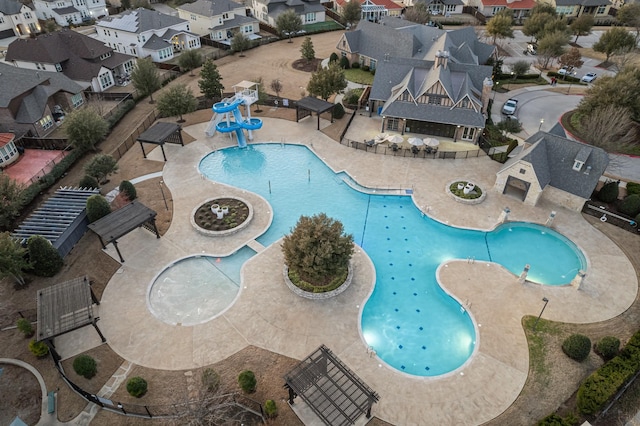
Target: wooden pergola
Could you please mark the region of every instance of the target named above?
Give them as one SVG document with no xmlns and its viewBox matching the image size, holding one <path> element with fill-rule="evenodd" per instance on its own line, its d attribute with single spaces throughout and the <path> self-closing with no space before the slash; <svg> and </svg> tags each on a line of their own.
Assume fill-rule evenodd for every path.
<svg viewBox="0 0 640 426">
<path fill-rule="evenodd" d="M 88 228 L 97 234 L 104 250 L 107 244 L 113 243 L 121 262 L 125 262 L 117 246 L 117 239 L 125 235 L 139 227 L 148 225 L 155 234 L 157 238 L 160 238 L 155 222 L 156 212 L 139 202 L 134 200 L 130 203 L 100 219 L 90 224 Z"/>
<path fill-rule="evenodd" d="M 296 122 L 310 115 L 314 112 L 317 114 L 317 130 L 320 130 L 320 115 L 325 112 L 331 110 L 331 121 L 333 124 L 333 109 L 335 106 L 335 104 L 317 98 L 311 97 L 305 97 L 296 102 Z"/>
<path fill-rule="evenodd" d="M 147 158 L 144 148 L 143 143 L 152 143 L 150 144 L 160 145 L 165 163 L 167 160 L 164 148 L 164 143 L 170 143 L 179 144 L 184 147 L 183 140 L 181 134 L 181 126 L 174 123 L 162 122 L 158 122 L 135 139 L 140 143 L 143 154 L 143 158 Z"/>
<path fill-rule="evenodd" d="M 363 413 L 370 419 L 372 405 L 379 400 L 378 394 L 371 389 L 330 350 L 326 346 L 322 345 L 285 375 L 285 387 L 289 392 L 289 404 L 293 405 L 295 396 L 299 396 L 327 426 L 345 426 L 354 424 Z"/>
<path fill-rule="evenodd" d="M 42 289 L 37 292 L 37 341 L 45 341 L 51 348 L 55 348 L 53 338 L 88 325 L 93 325 L 103 342 L 107 341 L 97 326 L 98 317 L 94 316 L 92 306 L 99 303 L 92 290 L 87 276 L 83 276 Z"/>
</svg>

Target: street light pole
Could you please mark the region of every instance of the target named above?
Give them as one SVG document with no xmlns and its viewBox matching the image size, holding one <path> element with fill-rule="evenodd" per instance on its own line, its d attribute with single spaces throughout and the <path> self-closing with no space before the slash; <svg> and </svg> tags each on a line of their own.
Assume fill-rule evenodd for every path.
<svg viewBox="0 0 640 426">
<path fill-rule="evenodd" d="M 536 330 L 537 325 L 547 305 L 549 301 L 549 299 L 545 297 L 544 296 L 542 300 L 544 303 L 543 307 L 542 309 L 534 324 L 533 328 L 533 332 L 537 331 Z"/>
<path fill-rule="evenodd" d="M 540 120 L 540 123 L 538 131 L 542 130 L 541 129 L 542 124 L 543 126 L 544 120 L 542 117 Z"/>
<path fill-rule="evenodd" d="M 573 78 L 572 80 L 571 78 L 569 86 L 567 93 L 568 96 L 570 93 L 571 87 L 573 82 Z M 572 72 L 574 73 L 570 73 L 570 77 L 575 78 L 576 72 Z"/>
</svg>

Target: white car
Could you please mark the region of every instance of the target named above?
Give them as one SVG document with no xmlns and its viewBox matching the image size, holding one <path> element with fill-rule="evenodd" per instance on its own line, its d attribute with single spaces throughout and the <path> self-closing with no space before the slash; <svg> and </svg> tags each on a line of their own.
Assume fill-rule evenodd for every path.
<svg viewBox="0 0 640 426">
<path fill-rule="evenodd" d="M 573 67 L 568 66 L 564 66 L 560 69 L 559 69 L 557 73 L 560 75 L 569 75 L 569 76 L 573 74 Z"/>
<path fill-rule="evenodd" d="M 592 72 L 590 73 L 588 73 L 581 78 L 581 81 L 587 83 L 591 83 L 597 78 L 597 74 Z"/>
<path fill-rule="evenodd" d="M 517 103 L 519 102 L 515 99 L 508 99 L 503 106 L 502 111 L 502 113 L 509 116 L 514 114 L 517 108 Z"/>
</svg>

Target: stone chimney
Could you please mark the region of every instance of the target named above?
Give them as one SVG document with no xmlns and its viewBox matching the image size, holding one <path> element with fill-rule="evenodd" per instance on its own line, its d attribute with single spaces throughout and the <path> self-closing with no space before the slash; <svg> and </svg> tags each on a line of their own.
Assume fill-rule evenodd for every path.
<svg viewBox="0 0 640 426">
<path fill-rule="evenodd" d="M 447 51 L 441 51 L 439 50 L 436 52 L 435 65 L 436 68 L 441 66 L 445 68 L 447 67 L 447 64 L 449 56 L 449 52 Z"/>
<path fill-rule="evenodd" d="M 488 104 L 491 97 L 492 90 L 493 86 L 493 82 L 491 78 L 488 77 L 484 79 L 483 83 L 481 99 L 482 105 L 482 112 L 487 115 L 488 109 Z"/>
</svg>

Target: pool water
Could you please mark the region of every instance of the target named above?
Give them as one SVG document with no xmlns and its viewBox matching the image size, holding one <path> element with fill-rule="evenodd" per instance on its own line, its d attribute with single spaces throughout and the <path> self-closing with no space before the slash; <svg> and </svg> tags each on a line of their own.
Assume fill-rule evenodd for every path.
<svg viewBox="0 0 640 426">
<path fill-rule="evenodd" d="M 271 204 L 274 212 L 272 225 L 257 241 L 268 246 L 290 232 L 301 215 L 312 215 L 322 212 L 342 222 L 346 230 L 371 258 L 376 268 L 376 283 L 373 291 L 363 308 L 360 326 L 367 345 L 373 348 L 382 360 L 397 370 L 416 376 L 437 376 L 453 371 L 470 358 L 476 346 L 476 335 L 472 320 L 464 308 L 438 285 L 435 273 L 439 265 L 448 260 L 472 258 L 501 264 L 516 275 L 520 274 L 525 264 L 531 264 L 529 279 L 546 285 L 560 285 L 569 283 L 580 269 L 586 269 L 585 258 L 574 244 L 553 230 L 533 224 L 509 223 L 489 232 L 462 229 L 448 226 L 431 219 L 420 212 L 409 196 L 375 195 L 356 191 L 346 184 L 344 175 L 335 173 L 304 146 L 277 144 L 256 144 L 245 149 L 227 148 L 211 153 L 200 161 L 200 171 L 209 179 L 242 188 L 259 194 Z"/>
</svg>

